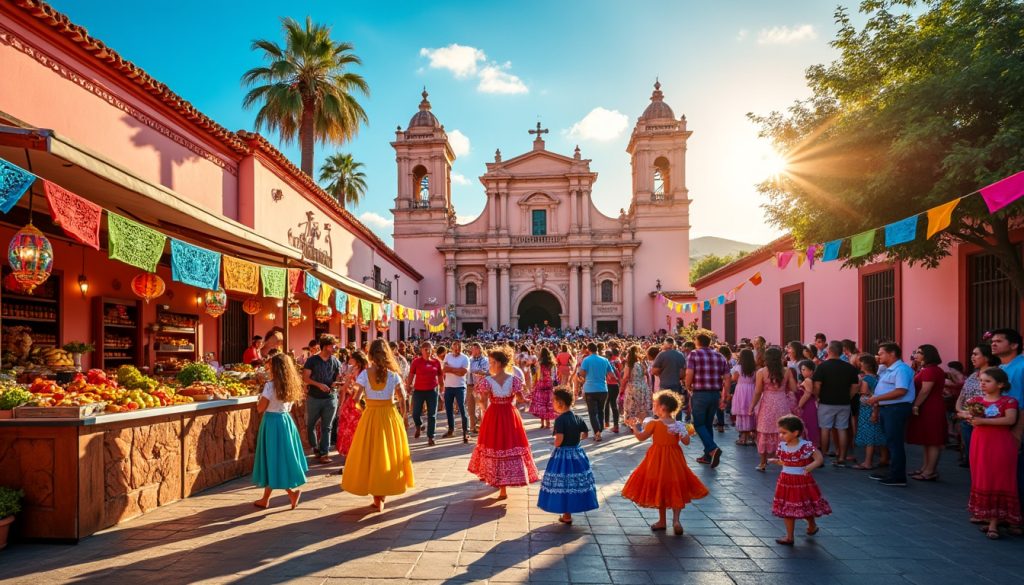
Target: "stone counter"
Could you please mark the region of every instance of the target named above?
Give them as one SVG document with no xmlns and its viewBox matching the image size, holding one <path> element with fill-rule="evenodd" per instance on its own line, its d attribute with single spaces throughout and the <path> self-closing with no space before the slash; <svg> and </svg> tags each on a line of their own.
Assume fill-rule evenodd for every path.
<svg viewBox="0 0 1024 585">
<path fill-rule="evenodd" d="M 251 472 L 259 420 L 254 408 L 256 397 L 250 397 L 79 419 L 16 419 L 0 421 L 0 484 L 25 490 L 24 508 L 14 526 L 16 538 L 67 541 L 74 541 L 149 511 Z"/>
</svg>

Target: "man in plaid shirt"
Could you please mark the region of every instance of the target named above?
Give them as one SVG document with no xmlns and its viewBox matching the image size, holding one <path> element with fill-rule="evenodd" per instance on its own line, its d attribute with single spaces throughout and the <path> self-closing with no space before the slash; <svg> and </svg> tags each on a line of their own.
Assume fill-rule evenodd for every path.
<svg viewBox="0 0 1024 585">
<path fill-rule="evenodd" d="M 704 456 L 697 459 L 698 463 L 710 464 L 713 469 L 719 465 L 722 451 L 715 442 L 712 426 L 716 412 L 726 404 L 731 380 L 728 363 L 722 354 L 710 348 L 710 338 L 702 333 L 696 337 L 697 348 L 688 355 L 685 379 L 686 388 L 691 397 L 693 424 L 704 446 Z"/>
</svg>

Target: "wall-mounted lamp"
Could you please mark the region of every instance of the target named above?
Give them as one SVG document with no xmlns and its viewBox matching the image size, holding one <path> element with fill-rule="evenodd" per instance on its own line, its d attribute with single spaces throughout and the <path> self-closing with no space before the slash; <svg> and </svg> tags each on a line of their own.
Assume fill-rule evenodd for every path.
<svg viewBox="0 0 1024 585">
<path fill-rule="evenodd" d="M 79 274 L 77 281 L 82 297 L 85 298 L 87 294 L 89 287 L 89 282 L 84 274 Z"/>
<path fill-rule="evenodd" d="M 275 188 L 271 190 L 271 195 L 274 202 L 280 201 L 283 197 L 283 190 Z"/>
<path fill-rule="evenodd" d="M 265 315 L 265 318 L 269 321 L 275 321 L 276 319 L 276 315 L 274 312 L 270 312 Z"/>
<path fill-rule="evenodd" d="M 656 290 L 660 292 L 662 289 L 662 285 L 660 279 L 657 279 L 656 284 Z"/>
<path fill-rule="evenodd" d="M 195 300 L 197 306 L 204 304 L 203 303 L 203 296 L 201 295 L 196 295 Z"/>
</svg>

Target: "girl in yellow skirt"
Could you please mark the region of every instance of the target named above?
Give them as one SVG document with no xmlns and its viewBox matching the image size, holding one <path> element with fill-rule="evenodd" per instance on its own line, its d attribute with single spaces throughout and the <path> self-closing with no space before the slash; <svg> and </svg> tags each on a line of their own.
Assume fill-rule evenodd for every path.
<svg viewBox="0 0 1024 585">
<path fill-rule="evenodd" d="M 383 512 L 385 497 L 404 493 L 409 488 L 414 487 L 413 472 L 405 424 L 405 400 L 399 368 L 387 342 L 379 337 L 370 344 L 368 357 L 371 365 L 355 379 L 356 388 L 353 399 L 356 403 L 365 394 L 366 408 L 359 421 L 343 472 L 341 486 L 344 491 L 361 496 L 373 495 L 373 509 Z"/>
</svg>

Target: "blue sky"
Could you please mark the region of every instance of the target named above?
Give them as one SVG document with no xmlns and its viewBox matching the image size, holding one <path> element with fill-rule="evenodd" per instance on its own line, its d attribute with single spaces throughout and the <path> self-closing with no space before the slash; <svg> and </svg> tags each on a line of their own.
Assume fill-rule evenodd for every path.
<svg viewBox="0 0 1024 585">
<path fill-rule="evenodd" d="M 261 62 L 248 46 L 253 38 L 281 40 L 279 17 L 312 18 L 333 25 L 335 39 L 351 41 L 365 64 L 356 69 L 365 76 L 373 92 L 363 103 L 371 121 L 350 144 L 317 148 L 317 159 L 336 151 L 350 152 L 366 165 L 369 187 L 366 200 L 353 212 L 390 242 L 389 212 L 396 190 L 394 154 L 390 144 L 397 125 L 405 126 L 419 104 L 421 87 L 427 86 L 434 111 L 453 138 L 459 157 L 453 168 L 453 196 L 458 216 L 469 219 L 483 210 L 483 190 L 478 179 L 497 147 L 507 159 L 530 149 L 528 130 L 539 120 L 549 130 L 547 149 L 570 155 L 576 143 L 599 176 L 593 195 L 598 208 L 612 216 L 628 204 L 631 189 L 629 159 L 624 150 L 636 119 L 648 104 L 654 78 L 659 75 L 666 100 L 678 116 L 685 113 L 692 136 L 688 146 L 687 185 L 690 190 L 692 237 L 711 235 L 762 244 L 781 233 L 765 223 L 754 184 L 766 174 L 766 150 L 745 113 L 767 113 L 808 95 L 803 76 L 807 66 L 832 60 L 835 4 L 820 0 L 697 2 L 690 1 L 488 2 L 233 2 L 182 0 L 172 3 L 141 3 L 118 0 L 51 0 L 54 6 L 229 129 L 251 129 L 255 112 L 242 109 L 241 73 Z M 267 136 L 297 163 L 298 149 Z"/>
</svg>

